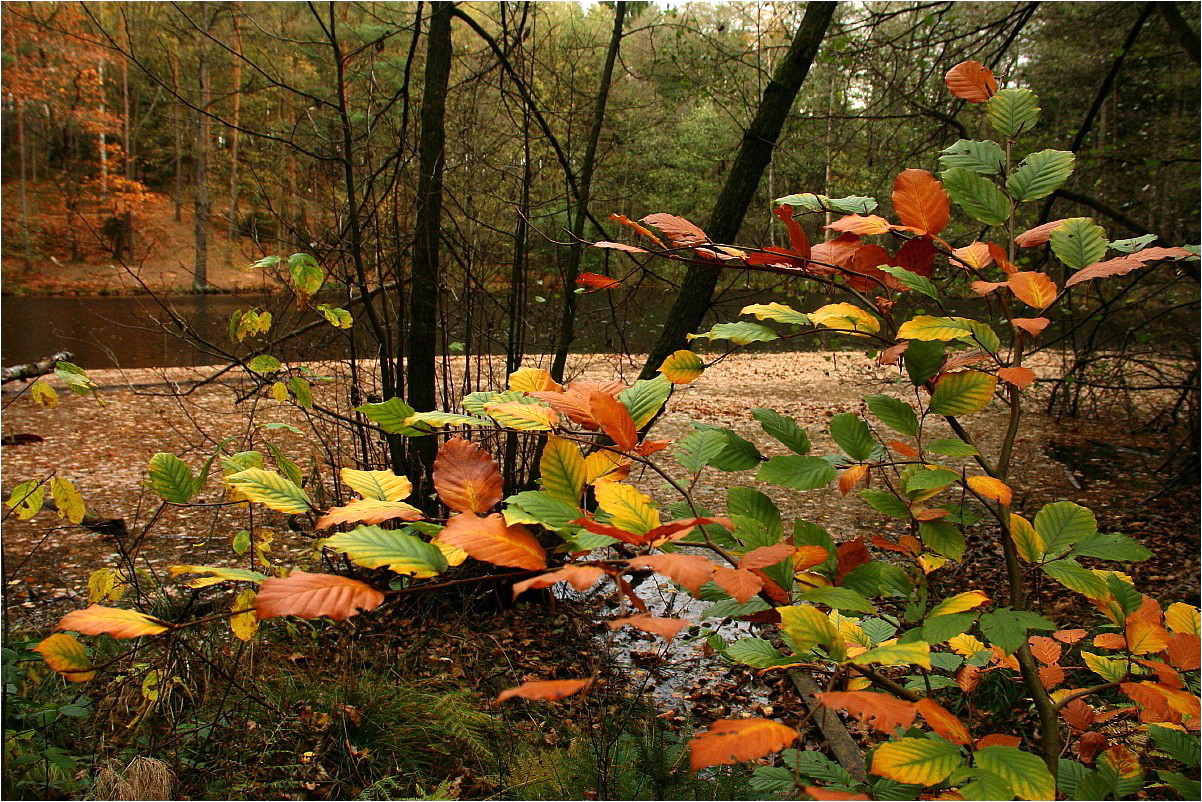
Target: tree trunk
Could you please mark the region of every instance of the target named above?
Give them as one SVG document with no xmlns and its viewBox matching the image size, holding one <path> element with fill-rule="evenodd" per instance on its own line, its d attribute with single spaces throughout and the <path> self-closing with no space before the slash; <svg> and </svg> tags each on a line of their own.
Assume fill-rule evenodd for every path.
<svg viewBox="0 0 1202 802">
<path fill-rule="evenodd" d="M 208 171 L 207 167 L 209 140 L 209 119 L 206 113 L 208 102 L 208 66 L 205 50 L 202 43 L 198 54 L 197 85 L 198 89 L 196 137 L 194 152 L 194 219 L 195 255 L 192 287 L 195 291 L 203 291 L 208 288 L 207 269 L 207 228 L 209 213 Z M 202 24 L 207 33 L 210 21 L 209 11 L 205 10 L 202 15 Z"/>
<path fill-rule="evenodd" d="M 235 3 L 232 10 L 233 40 L 233 49 L 231 69 L 231 88 L 232 94 L 231 125 L 229 132 L 231 140 L 227 238 L 231 262 L 233 257 L 238 228 L 239 172 L 239 138 L 241 87 L 241 37 L 239 21 L 239 5 Z"/>
<path fill-rule="evenodd" d="M 417 201 L 412 268 L 406 377 L 409 404 L 418 411 L 434 410 L 436 403 L 437 310 L 440 279 L 439 256 L 445 137 L 445 100 L 449 79 L 452 52 L 451 31 L 452 3 L 432 3 L 427 39 L 427 53 L 420 118 Z M 423 498 L 431 486 L 430 477 L 436 448 L 435 437 L 412 439 L 413 451 L 421 465 L 417 498 Z"/>
<path fill-rule="evenodd" d="M 128 76 L 128 59 L 122 59 L 121 66 L 123 113 L 122 131 L 123 175 L 127 182 L 134 181 L 134 147 L 132 141 L 131 106 L 130 91 Z M 127 207 L 121 213 L 118 258 L 123 254 L 127 257 L 132 257 L 133 249 L 133 222 L 132 209 Z M 126 29 L 126 39 L 128 47 L 129 35 Z"/>
<path fill-rule="evenodd" d="M 27 165 L 28 159 L 25 126 L 24 104 L 17 99 L 16 107 L 19 171 L 19 191 L 20 225 L 22 241 L 22 265 L 24 273 L 30 273 L 32 269 L 32 254 L 29 230 L 29 215 L 27 193 Z"/>
<path fill-rule="evenodd" d="M 776 140 L 822 42 L 837 4 L 833 2 L 809 2 L 802 20 L 787 54 L 779 64 L 772 79 L 765 89 L 754 119 L 744 134 L 740 148 L 712 211 L 705 230 L 714 242 L 732 242 L 736 240 L 744 218 L 765 169 L 771 158 Z M 676 350 L 688 347 L 686 335 L 699 328 L 709 307 L 720 271 L 712 267 L 691 266 L 688 271 L 658 340 L 651 350 L 641 375 L 645 378 L 653 377 L 662 361 Z"/>
<path fill-rule="evenodd" d="M 604 122 L 605 112 L 612 81 L 613 68 L 620 48 L 627 3 L 618 1 L 615 5 L 614 22 L 594 106 L 590 129 L 578 178 L 578 189 L 572 220 L 573 245 L 569 254 L 567 268 L 564 272 L 564 302 L 556 350 L 550 371 L 556 381 L 562 382 L 566 361 L 574 335 L 574 324 L 578 297 L 574 291 L 573 281 L 579 273 L 584 247 L 581 242 L 588 213 L 592 175 L 594 171 L 596 151 Z"/>
</svg>

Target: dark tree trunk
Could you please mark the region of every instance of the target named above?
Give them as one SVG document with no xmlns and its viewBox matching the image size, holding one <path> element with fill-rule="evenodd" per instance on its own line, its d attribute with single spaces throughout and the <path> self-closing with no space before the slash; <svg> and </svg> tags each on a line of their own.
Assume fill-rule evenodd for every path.
<svg viewBox="0 0 1202 802">
<path fill-rule="evenodd" d="M 434 410 L 436 403 L 437 310 L 440 279 L 439 257 L 445 136 L 445 101 L 451 65 L 451 21 L 454 3 L 431 3 L 423 93 L 421 104 L 418 167 L 419 171 L 411 286 L 406 380 L 409 404 L 418 411 Z M 416 496 L 422 499 L 431 486 L 429 482 L 436 445 L 434 437 L 412 439 L 413 451 L 422 467 Z"/>
<path fill-rule="evenodd" d="M 588 214 L 592 176 L 594 171 L 596 153 L 603 126 L 614 66 L 620 47 L 627 4 L 618 1 L 615 5 L 614 23 L 594 107 L 590 130 L 578 179 L 578 189 L 571 227 L 574 242 L 568 258 L 568 264 L 564 274 L 564 303 L 556 349 L 550 372 L 555 381 L 562 382 L 566 361 L 574 335 L 574 324 L 578 297 L 573 290 L 573 282 L 580 269 L 584 246 L 580 243 Z"/>
<path fill-rule="evenodd" d="M 197 72 L 198 104 L 194 158 L 194 236 L 195 242 L 194 255 L 193 290 L 202 291 L 208 289 L 207 268 L 207 231 L 210 201 L 207 183 L 208 177 L 209 118 L 206 113 L 208 102 L 208 64 L 203 42 L 199 51 Z M 207 9 L 202 15 L 202 24 L 206 33 L 211 19 Z"/>
<path fill-rule="evenodd" d="M 837 4 L 833 2 L 810 2 L 788 52 L 765 89 L 754 119 L 744 134 L 741 145 L 713 208 L 705 230 L 714 242 L 728 243 L 736 240 L 744 218 L 789 112 L 823 40 Z M 693 266 L 688 271 L 658 339 L 650 352 L 642 372 L 643 379 L 653 377 L 662 361 L 676 350 L 688 347 L 686 335 L 695 331 L 703 321 L 719 277 L 719 269 Z"/>
</svg>

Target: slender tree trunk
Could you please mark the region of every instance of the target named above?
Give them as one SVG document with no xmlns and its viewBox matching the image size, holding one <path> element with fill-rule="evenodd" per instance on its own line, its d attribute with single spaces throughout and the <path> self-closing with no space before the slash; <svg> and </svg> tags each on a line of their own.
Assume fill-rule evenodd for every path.
<svg viewBox="0 0 1202 802">
<path fill-rule="evenodd" d="M 1191 60 L 1197 65 L 1200 60 L 1200 43 L 1199 34 L 1192 29 L 1182 16 L 1176 2 L 1159 2 L 1155 4 Z"/>
<path fill-rule="evenodd" d="M 203 111 L 208 109 L 208 64 L 205 50 L 202 43 L 199 50 L 197 74 L 198 105 L 194 159 L 194 223 L 195 253 L 193 277 L 193 290 L 202 291 L 208 288 L 207 267 L 207 232 L 210 198 L 207 184 L 208 176 L 209 118 Z M 208 10 L 202 13 L 202 24 L 207 33 L 211 18 Z"/>
<path fill-rule="evenodd" d="M 836 2 L 808 2 L 805 13 L 786 56 L 779 64 L 772 79 L 765 89 L 754 120 L 744 134 L 739 151 L 711 212 L 706 231 L 714 242 L 732 242 L 736 240 L 745 215 L 771 156 L 780 131 L 823 40 L 837 4 Z M 711 267 L 692 266 L 688 271 L 658 339 L 652 349 L 641 375 L 650 379 L 665 358 L 676 350 L 688 347 L 686 335 L 699 328 L 709 307 L 720 271 Z"/>
<path fill-rule="evenodd" d="M 604 122 L 606 107 L 611 86 L 614 65 L 620 48 L 627 2 L 616 2 L 614 13 L 614 22 L 594 106 L 590 129 L 579 174 L 571 228 L 574 240 L 564 275 L 563 290 L 564 298 L 560 329 L 555 353 L 550 371 L 555 381 L 562 381 L 567 358 L 574 336 L 574 327 L 578 295 L 574 291 L 573 281 L 579 272 L 584 248 L 581 242 L 588 213 L 592 176 L 594 171 L 596 152 Z"/>
<path fill-rule="evenodd" d="M 173 194 L 174 206 L 174 219 L 177 223 L 182 222 L 183 188 L 183 177 L 182 154 L 183 149 L 181 132 L 184 126 L 181 122 L 172 126 L 174 153 L 174 190 Z M 171 53 L 172 75 L 177 77 L 179 73 L 178 64 L 178 56 L 173 48 Z"/>
<path fill-rule="evenodd" d="M 417 201 L 410 298 L 408 353 L 406 368 L 408 402 L 417 411 L 427 411 L 436 408 L 437 311 L 440 280 L 439 256 L 445 137 L 445 101 L 452 59 L 451 22 L 454 6 L 448 3 L 432 3 L 427 40 L 427 53 L 420 118 Z M 424 497 L 423 487 L 428 491 L 436 444 L 434 438 L 415 438 L 414 452 L 422 466 L 417 498 Z"/>
<path fill-rule="evenodd" d="M 24 272 L 28 273 L 32 271 L 32 254 L 29 230 L 29 216 L 27 192 L 27 178 L 28 162 L 24 107 L 23 101 L 17 100 L 16 107 L 19 172 L 19 191 L 20 225 L 22 241 L 22 264 Z"/>
<path fill-rule="evenodd" d="M 240 9 L 239 4 L 235 3 L 232 10 L 233 40 L 233 50 L 231 68 L 231 89 L 232 93 L 231 126 L 229 132 L 231 139 L 227 240 L 232 262 L 238 228 L 239 172 L 239 135 L 241 96 L 241 38 L 239 18 Z"/>
<path fill-rule="evenodd" d="M 134 180 L 134 147 L 132 142 L 131 103 L 128 75 L 128 59 L 121 59 L 123 113 L 122 146 L 123 156 L 123 175 L 127 182 Z M 132 256 L 133 246 L 133 220 L 132 209 L 127 207 L 121 214 L 119 255 Z M 128 47 L 129 35 L 126 29 L 126 39 Z"/>
<path fill-rule="evenodd" d="M 99 135 L 99 159 L 101 171 L 101 201 L 107 199 L 108 193 L 108 169 L 107 134 L 102 126 Z M 101 117 L 101 126 L 105 125 L 103 119 L 106 111 L 104 81 L 104 69 L 103 60 L 97 63 L 97 72 L 99 83 L 99 109 Z"/>
</svg>

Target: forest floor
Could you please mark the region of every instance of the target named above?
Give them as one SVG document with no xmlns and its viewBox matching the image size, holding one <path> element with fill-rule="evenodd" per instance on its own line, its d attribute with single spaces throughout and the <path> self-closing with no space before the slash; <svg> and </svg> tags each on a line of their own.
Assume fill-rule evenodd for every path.
<svg viewBox="0 0 1202 802">
<path fill-rule="evenodd" d="M 271 421 L 306 428 L 306 414 L 292 405 L 263 399 L 234 402 L 249 387 L 236 381 L 193 385 L 189 381 L 207 375 L 203 369 L 92 371 L 104 403 L 63 392 L 57 408 L 43 408 L 6 391 L 3 435 L 38 434 L 43 441 L 3 448 L 3 492 L 19 481 L 56 474 L 76 482 L 91 511 L 104 518 L 123 519 L 130 533 L 142 533 L 158 505 L 141 485 L 148 457 L 161 450 L 181 455 L 195 469 L 222 439 L 230 450 L 259 447 L 263 438 L 272 440 L 307 473 L 331 474 L 309 437 L 255 426 Z M 772 705 L 792 705 L 779 683 L 705 658 L 700 643 L 663 649 L 649 638 L 608 636 L 599 617 L 613 614 L 612 599 L 563 601 L 545 617 L 508 610 L 472 620 L 486 635 L 475 647 L 439 611 L 437 603 L 405 620 L 361 625 L 401 640 L 420 635 L 432 665 L 449 668 L 439 675 L 482 699 L 519 680 L 609 672 L 615 660 L 625 694 L 640 695 L 670 727 L 688 729 L 739 709 L 771 714 Z M 1103 532 L 1124 532 L 1152 549 L 1154 559 L 1127 567 L 1141 589 L 1160 599 L 1198 602 L 1198 487 L 1179 487 L 1152 499 L 1162 478 L 1152 472 L 1171 446 L 1163 432 L 1132 433 L 1128 421 L 1098 418 L 1059 421 L 1031 414 L 1020 436 L 1011 480 L 1021 513 L 1030 516 L 1044 503 L 1067 498 L 1093 509 Z M 694 421 L 730 426 L 770 455 L 784 450 L 760 431 L 749 410 L 767 406 L 796 419 L 813 437 L 815 454 L 835 450 L 825 431 L 827 418 L 842 412 L 861 412 L 860 396 L 882 390 L 904 397 L 910 386 L 890 369 L 872 366 L 856 353 L 737 354 L 709 368 L 699 382 L 676 391 L 651 436 L 661 440 L 684 436 Z M 53 619 L 85 605 L 89 572 L 119 563 L 111 538 L 79 527 L 58 525 L 50 511 L 28 521 L 4 520 L 5 622 L 8 631 L 47 632 Z M 246 525 L 244 511 L 228 506 L 165 509 L 140 550 L 140 565 L 165 579 L 165 567 L 175 564 L 246 565 L 231 552 L 231 536 Z M 728 474 L 706 469 L 692 488 L 698 504 L 723 510 L 726 489 L 736 483 L 759 487 L 779 501 L 783 513 L 822 524 L 839 540 L 881 532 L 892 526 L 860 502 L 844 499 L 834 490 L 787 494 L 757 484 L 746 474 Z M 944 586 L 993 590 L 1004 584 L 1001 560 L 988 548 L 975 550 L 984 556 L 940 570 Z M 290 531 L 284 517 L 269 513 L 257 523 L 276 532 L 268 556 L 281 565 L 307 564 L 313 557 L 308 535 Z M 969 421 L 974 435 L 988 450 L 1000 440 L 1007 414 L 997 401 Z M 627 372 L 633 363 L 592 356 L 576 363 L 578 374 L 600 379 Z M 348 406 L 339 381 L 314 385 L 317 402 L 344 409 Z M 1069 595 L 1046 593 L 1036 597 L 1046 615 L 1067 620 L 1086 611 L 1080 606 L 1057 607 L 1051 599 Z M 668 501 L 663 483 L 639 475 L 632 479 L 645 491 Z M 210 481 L 201 498 L 218 501 L 218 482 Z M 336 365 L 315 366 L 320 373 L 337 374 Z M 502 667 L 481 676 L 476 669 L 485 664 Z M 1036 363 L 1037 371 L 1053 371 L 1051 362 Z M 664 458 L 664 467 L 680 472 L 673 459 Z M 598 647 L 613 660 L 597 662 Z"/>
</svg>

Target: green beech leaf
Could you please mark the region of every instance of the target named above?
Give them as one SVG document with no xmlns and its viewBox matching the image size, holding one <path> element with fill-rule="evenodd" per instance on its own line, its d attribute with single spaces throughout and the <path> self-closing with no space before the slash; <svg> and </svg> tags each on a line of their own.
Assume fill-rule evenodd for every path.
<svg viewBox="0 0 1202 802">
<path fill-rule="evenodd" d="M 920 293 L 938 301 L 941 296 L 936 286 L 928 279 L 902 267 L 888 266 L 881 266 L 879 269 L 897 279 L 907 289 Z"/>
<path fill-rule="evenodd" d="M 176 456 L 169 453 L 161 452 L 153 455 L 148 464 L 148 484 L 153 491 L 166 501 L 175 504 L 186 504 L 191 500 L 195 492 L 195 480 L 190 468 Z"/>
<path fill-rule="evenodd" d="M 1034 527 L 1044 544 L 1044 556 L 1058 557 L 1079 541 L 1097 533 L 1097 522 L 1093 513 L 1086 508 L 1071 502 L 1063 501 L 1045 505 L 1035 516 Z"/>
<path fill-rule="evenodd" d="M 678 441 L 674 454 L 676 461 L 691 474 L 697 474 L 727 447 L 727 440 L 722 431 L 714 429 L 703 429 L 694 432 Z"/>
<path fill-rule="evenodd" d="M 959 560 L 963 555 L 965 548 L 964 536 L 958 527 L 944 519 L 919 523 L 919 537 L 926 548 L 938 554 L 953 560 Z"/>
<path fill-rule="evenodd" d="M 980 222 L 990 225 L 1000 225 L 1008 219 L 1010 212 L 1010 202 L 993 182 L 968 169 L 957 167 L 944 171 L 941 175 L 942 183 L 950 198 L 969 215 Z"/>
<path fill-rule="evenodd" d="M 672 391 L 672 382 L 665 376 L 661 374 L 653 378 L 640 380 L 618 394 L 617 398 L 627 409 L 637 428 L 641 427 L 653 419 L 666 402 Z"/>
<path fill-rule="evenodd" d="M 857 494 L 867 504 L 875 510 L 891 517 L 904 520 L 908 520 L 910 516 L 908 504 L 889 491 L 869 488 L 862 490 Z"/>
<path fill-rule="evenodd" d="M 744 638 L 730 644 L 725 651 L 725 655 L 733 661 L 761 669 L 798 665 L 801 661 L 795 657 L 784 657 L 769 641 L 759 638 Z"/>
<path fill-rule="evenodd" d="M 811 445 L 807 432 L 791 418 L 780 414 L 771 409 L 765 408 L 751 409 L 751 414 L 760 424 L 765 433 L 776 439 L 798 455 L 808 455 Z"/>
<path fill-rule="evenodd" d="M 996 376 L 973 370 L 967 370 L 962 372 L 947 374 L 937 382 L 929 407 L 931 413 L 953 416 L 960 416 L 972 414 L 985 408 L 993 396 L 997 381 Z"/>
<path fill-rule="evenodd" d="M 1109 248 L 1121 253 L 1133 253 L 1142 250 L 1157 239 L 1156 234 L 1147 234 L 1139 237 L 1112 241 L 1109 242 Z"/>
<path fill-rule="evenodd" d="M 979 626 L 982 633 L 989 642 L 1003 650 L 1006 654 L 1010 654 L 1027 640 L 1027 631 L 1031 629 L 1049 631 L 1057 629 L 1055 624 L 1043 617 L 1030 611 L 1014 610 L 1007 608 L 999 608 L 982 614 L 979 620 Z"/>
<path fill-rule="evenodd" d="M 911 383 L 917 386 L 921 386 L 938 373 L 944 361 L 945 347 L 942 342 L 936 341 L 911 340 L 902 355 L 902 359 Z"/>
<path fill-rule="evenodd" d="M 386 433 L 413 436 L 428 434 L 427 431 L 404 425 L 405 421 L 416 412 L 412 407 L 399 398 L 394 398 L 378 403 L 366 403 L 355 409 L 376 424 Z"/>
<path fill-rule="evenodd" d="M 1030 154 L 1008 178 L 1006 184 L 1007 190 L 1015 202 L 1027 202 L 1046 197 L 1062 187 L 1073 171 L 1075 158 L 1072 152 L 1047 149 Z"/>
<path fill-rule="evenodd" d="M 1049 234 L 1049 243 L 1054 254 L 1059 260 L 1072 270 L 1080 270 L 1102 259 L 1106 252 L 1107 242 L 1105 231 L 1087 218 L 1071 218 L 1064 221 Z"/>
<path fill-rule="evenodd" d="M 1121 534 L 1107 533 L 1097 533 L 1081 539 L 1068 554 L 1072 557 L 1083 556 L 1112 561 L 1129 562 L 1140 562 L 1148 559 L 1153 555 L 1150 551 L 1132 538 Z"/>
<path fill-rule="evenodd" d="M 407 574 L 420 578 L 436 576 L 447 568 L 446 560 L 440 549 L 430 543 L 400 530 L 386 530 L 376 526 L 360 525 L 350 532 L 337 534 L 322 540 L 323 546 L 346 554 L 351 561 L 366 568 L 386 567 L 397 574 Z"/>
<path fill-rule="evenodd" d="M 832 199 L 824 195 L 808 193 L 783 196 L 772 201 L 774 206 L 788 205 L 797 211 L 812 213 L 830 211 L 848 214 L 869 214 L 877 208 L 878 204 L 876 200 L 870 197 L 860 196 L 850 196 Z"/>
<path fill-rule="evenodd" d="M 979 451 L 973 446 L 958 439 L 937 439 L 925 444 L 924 450 L 928 452 L 945 456 L 973 456 L 979 454 Z"/>
<path fill-rule="evenodd" d="M 737 321 L 739 322 L 715 324 L 708 332 L 687 335 L 689 339 L 727 340 L 739 345 L 745 345 L 755 342 L 769 342 L 779 338 L 775 332 L 762 325 L 745 321 Z"/>
<path fill-rule="evenodd" d="M 280 361 L 271 355 L 261 354 L 251 359 L 247 364 L 247 368 L 253 372 L 260 374 L 267 374 L 279 370 L 281 366 Z"/>
<path fill-rule="evenodd" d="M 995 132 L 1012 140 L 1032 128 L 1038 121 L 1040 113 L 1039 98 L 1028 89 L 1001 89 L 985 102 L 985 115 L 988 122 Z"/>
<path fill-rule="evenodd" d="M 939 158 L 940 168 L 946 170 L 953 168 L 964 168 L 983 175 L 995 175 L 1001 171 L 1005 161 L 1005 156 L 1000 146 L 994 141 L 978 141 L 961 139 L 943 150 Z"/>
<path fill-rule="evenodd" d="M 918 432 L 918 422 L 914 408 L 904 401 L 882 394 L 873 394 L 863 397 L 869 411 L 883 423 L 893 430 L 907 436 L 916 436 Z"/>
<path fill-rule="evenodd" d="M 760 466 L 756 476 L 757 480 L 781 487 L 799 490 L 811 490 L 823 487 L 836 478 L 836 470 L 829 462 L 818 457 L 806 456 L 777 456 L 770 458 Z"/>
<path fill-rule="evenodd" d="M 523 491 L 505 499 L 506 506 L 503 513 L 507 524 L 536 524 L 551 530 L 575 532 L 581 528 L 571 523 L 583 516 L 582 510 L 575 505 L 554 497 L 545 491 Z"/>
<path fill-rule="evenodd" d="M 874 450 L 875 444 L 870 431 L 865 421 L 854 413 L 842 413 L 832 417 L 830 421 L 830 434 L 842 451 L 855 461 L 864 461 L 868 459 Z"/>
<path fill-rule="evenodd" d="M 860 593 L 849 588 L 841 587 L 819 587 L 801 593 L 801 598 L 808 602 L 819 604 L 839 610 L 873 614 L 876 610 L 870 600 Z"/>
<path fill-rule="evenodd" d="M 1042 564 L 1042 569 L 1047 575 L 1062 585 L 1091 599 L 1105 598 L 1108 594 L 1108 584 L 1103 578 L 1091 571 L 1081 566 L 1072 559 L 1059 559 Z"/>
<path fill-rule="evenodd" d="M 294 483 L 278 473 L 257 468 L 251 468 L 225 477 L 226 482 L 243 494 L 249 500 L 262 504 L 270 509 L 289 514 L 301 514 L 309 512 L 313 507 L 313 503 L 305 491 Z"/>
</svg>

